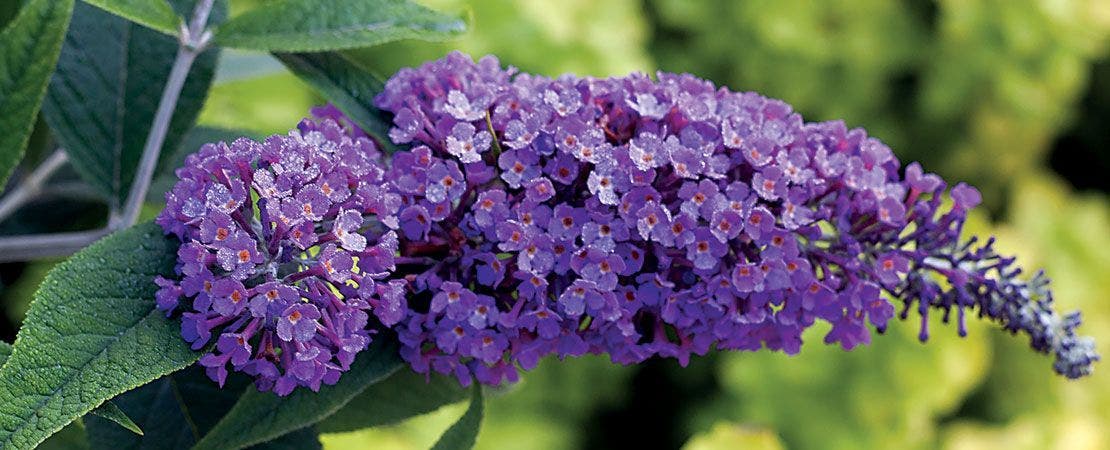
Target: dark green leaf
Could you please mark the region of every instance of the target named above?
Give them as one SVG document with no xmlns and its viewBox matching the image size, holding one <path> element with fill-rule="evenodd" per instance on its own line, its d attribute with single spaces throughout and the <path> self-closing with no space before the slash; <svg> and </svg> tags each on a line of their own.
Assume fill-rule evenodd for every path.
<svg viewBox="0 0 1110 450">
<path fill-rule="evenodd" d="M 383 82 L 375 75 L 357 66 L 337 52 L 323 52 L 321 53 L 275 53 L 275 56 L 297 76 L 307 82 L 340 109 L 375 140 L 379 147 L 390 153 L 397 149 L 388 138 L 390 120 L 382 111 L 373 106 L 373 98 L 383 90 Z"/>
<path fill-rule="evenodd" d="M 56 433 L 52 435 L 38 446 L 35 450 L 89 450 L 90 447 L 86 433 L 80 421 L 74 421 Z"/>
<path fill-rule="evenodd" d="M 11 353 L 11 349 L 12 349 L 11 345 L 5 342 L 0 341 L 0 367 L 2 367 L 7 360 Z"/>
<path fill-rule="evenodd" d="M 314 427 L 307 427 L 292 432 L 270 441 L 250 447 L 250 450 L 318 450 L 323 449 L 319 439 L 319 434 Z"/>
<path fill-rule="evenodd" d="M 19 10 L 21 5 L 19 1 L 10 1 L 1 3 L 0 4 L 0 27 L 6 26 L 8 22 L 15 17 Z"/>
<path fill-rule="evenodd" d="M 249 387 L 236 404 L 197 445 L 194 449 L 237 449 L 268 441 L 293 431 L 313 425 L 337 411 L 369 386 L 391 374 L 401 366 L 396 343 L 380 337 L 357 357 L 350 370 L 342 376 L 337 384 L 323 387 L 316 393 L 300 387 L 287 397 L 280 397 L 270 392 L 260 392 Z"/>
<path fill-rule="evenodd" d="M 216 420 L 232 406 L 249 383 L 247 377 L 231 376 L 223 390 L 205 376 L 203 368 L 194 365 L 182 371 L 166 376 L 119 396 L 115 400 L 126 413 L 139 419 L 139 425 L 147 432 L 143 437 L 128 433 L 111 423 L 100 418 L 90 417 L 85 419 L 91 445 L 94 450 L 125 450 L 147 448 L 171 450 L 184 450 L 192 447 L 200 436 L 209 430 Z"/>
<path fill-rule="evenodd" d="M 442 40 L 463 32 L 466 26 L 464 21 L 457 17 L 436 12 L 406 0 L 332 0 L 325 2 L 314 0 L 276 0 L 234 18 L 217 30 L 216 39 L 219 44 L 228 47 L 268 51 L 299 52 L 365 47 L 402 39 Z"/>
<path fill-rule="evenodd" d="M 107 420 L 113 422 L 119 426 L 135 434 L 140 436 L 144 434 L 141 428 L 111 400 L 109 400 L 90 412 L 90 414 Z"/>
<path fill-rule="evenodd" d="M 472 388 L 471 402 L 467 410 L 459 420 L 448 429 L 444 433 L 432 448 L 434 450 L 467 450 L 473 448 L 479 432 L 484 413 L 483 408 L 483 398 L 480 384 L 475 381 Z"/>
<path fill-rule="evenodd" d="M 31 448 L 64 426 L 112 397 L 190 364 L 200 357 L 180 338 L 179 323 L 167 319 L 155 307 L 153 296 L 158 287 L 151 281 L 156 275 L 171 276 L 176 259 L 177 242 L 164 237 L 161 229 L 154 224 L 145 223 L 114 234 L 93 244 L 57 266 L 49 273 L 36 294 L 7 363 L 0 370 L 0 447 L 20 449 Z"/>
<path fill-rule="evenodd" d="M 177 36 L 182 20 L 165 0 L 83 0 L 88 3 L 147 27 L 172 36 Z"/>
<path fill-rule="evenodd" d="M 177 41 L 93 7 L 79 3 L 43 108 L 44 115 L 62 146 L 67 150 L 75 168 L 96 190 L 114 204 L 121 203 L 126 199 L 154 116 L 178 48 Z M 192 126 L 205 100 L 218 58 L 218 50 L 212 49 L 198 57 L 182 90 L 163 148 L 176 149 L 186 131 Z M 214 16 L 223 17 L 226 11 L 226 2 L 216 2 Z M 193 3 L 186 0 L 175 0 L 183 10 Z"/>
<path fill-rule="evenodd" d="M 452 377 L 435 375 L 428 381 L 423 374 L 418 374 L 410 370 L 402 369 L 385 380 L 371 386 L 340 410 L 317 425 L 319 431 L 325 433 L 347 432 L 372 427 L 391 424 L 419 415 L 434 411 L 445 405 L 462 401 L 466 396 L 466 390 L 460 386 L 457 380 Z"/>
<path fill-rule="evenodd" d="M 24 5 L 17 16 L 0 33 L 0 127 L 0 190 L 7 180 L 15 166 L 21 159 L 42 101 L 50 75 L 55 66 L 73 7 L 74 0 L 33 0 Z"/>
<path fill-rule="evenodd" d="M 256 139 L 261 137 L 254 132 L 243 130 L 217 128 L 198 126 L 188 131 L 175 151 L 164 153 L 148 191 L 147 201 L 154 203 L 164 202 L 164 193 L 169 191 L 178 180 L 174 172 L 178 168 L 182 167 L 187 156 L 197 151 L 204 144 L 222 141 L 230 143 L 241 136 Z"/>
</svg>

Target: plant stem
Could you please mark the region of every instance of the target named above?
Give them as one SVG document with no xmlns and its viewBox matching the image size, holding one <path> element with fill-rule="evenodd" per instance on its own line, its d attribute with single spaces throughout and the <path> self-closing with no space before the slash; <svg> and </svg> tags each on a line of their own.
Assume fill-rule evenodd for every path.
<svg viewBox="0 0 1110 450">
<path fill-rule="evenodd" d="M 41 192 L 45 181 L 68 160 L 68 156 L 63 149 L 58 149 L 48 157 L 16 187 L 0 200 L 0 222 L 4 221 L 29 200 L 33 198 Z"/>
<path fill-rule="evenodd" d="M 179 48 L 157 110 L 130 190 L 121 214 L 110 219 L 109 228 L 116 230 L 128 227 L 136 223 L 158 162 L 160 153 L 182 89 L 193 63 L 198 55 L 205 50 L 211 38 L 211 33 L 205 29 L 213 0 L 200 0 L 195 6 L 192 19 L 188 27 L 182 29 Z"/>
<path fill-rule="evenodd" d="M 81 249 L 113 231 L 107 227 L 98 229 L 75 232 L 54 233 L 17 236 L 7 236 L 0 239 L 0 262 L 26 261 L 45 258 L 67 256 Z"/>
</svg>

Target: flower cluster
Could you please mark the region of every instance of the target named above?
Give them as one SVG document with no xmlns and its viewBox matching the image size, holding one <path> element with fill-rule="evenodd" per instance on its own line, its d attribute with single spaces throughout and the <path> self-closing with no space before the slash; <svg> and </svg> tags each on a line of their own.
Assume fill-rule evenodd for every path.
<svg viewBox="0 0 1110 450">
<path fill-rule="evenodd" d="M 870 326 L 882 331 L 897 313 L 890 299 L 903 301 L 902 318 L 913 306 L 922 317 L 921 338 L 927 339 L 926 317 L 931 310 L 956 311 L 961 335 L 967 308 L 1031 336 L 1033 349 L 1055 355 L 1057 371 L 1071 378 L 1085 375 L 1097 358 L 1091 341 L 1074 335 L 1079 315 L 1057 316 L 1043 276 L 1024 282 L 1010 259 L 996 255 L 990 244 L 960 243 L 966 212 L 980 201 L 978 191 L 961 183 L 945 199 L 946 183 L 912 163 L 904 169 L 884 143 L 840 122 L 807 123 L 785 103 L 755 94 L 733 92 L 692 76 L 660 73 L 656 81 L 640 73 L 621 78 L 538 77 L 502 68 L 492 56 L 476 62 L 458 52 L 416 69 L 403 69 L 390 79 L 375 105 L 394 114 L 390 139 L 410 149 L 394 154 L 383 180 L 389 196 L 397 201 L 396 227 L 399 237 L 397 278 L 406 282 L 404 315 L 396 326 L 404 358 L 420 373 L 434 371 L 491 384 L 512 381 L 546 355 L 570 356 L 606 352 L 616 363 L 636 363 L 654 356 L 674 357 L 685 364 L 690 355 L 720 349 L 799 351 L 802 331 L 820 319 L 833 325 L 824 340 L 848 348 L 870 341 Z"/>
<path fill-rule="evenodd" d="M 981 201 L 978 191 L 961 183 L 949 190 L 944 181 L 913 163 L 903 168 L 885 144 L 839 122 L 807 123 L 787 104 L 752 93 L 736 93 L 688 75 L 663 73 L 602 79 L 567 76 L 554 79 L 519 73 L 488 56 L 476 62 L 458 52 L 415 69 L 402 69 L 389 80 L 374 104 L 394 116 L 389 139 L 402 148 L 385 163 L 366 133 L 334 107 L 319 108 L 287 136 L 206 146 L 188 159 L 157 223 L 181 239 L 177 281 L 159 278 L 158 307 L 183 313 L 182 335 L 198 350 L 216 341 L 200 363 L 221 383 L 229 367 L 256 376 L 258 387 L 285 395 L 299 385 L 313 388 L 335 381 L 376 332 L 391 329 L 401 343 L 401 356 L 418 372 L 452 374 L 464 384 L 511 382 L 546 355 L 608 354 L 615 363 L 634 364 L 655 356 L 676 358 L 682 363 L 711 349 L 800 351 L 803 331 L 820 319 L 832 325 L 824 340 L 849 349 L 870 341 L 872 327 L 882 333 L 891 318 L 918 311 L 924 341 L 930 312 L 955 313 L 960 335 L 969 309 L 1029 336 L 1034 350 L 1055 355 L 1055 371 L 1072 378 L 1088 374 L 1097 357 L 1092 340 L 1075 335 L 1079 314 L 1057 315 L 1043 274 L 1025 281 L 1011 259 L 996 254 L 991 241 L 960 240 L 967 212 Z"/>
<path fill-rule="evenodd" d="M 380 154 L 358 129 L 344 128 L 329 118 L 316 121 L 306 120 L 286 136 L 273 136 L 260 143 L 241 138 L 231 144 L 206 144 L 176 172 L 180 180 L 166 197 L 167 205 L 156 222 L 182 240 L 177 268 L 180 280 L 158 279 L 157 306 L 169 314 L 182 310 L 182 335 L 197 351 L 216 341 L 200 361 L 211 378 L 223 385 L 228 367 L 255 376 L 258 388 L 286 395 L 299 385 L 316 390 L 323 383 L 332 384 L 371 340 L 370 319 L 389 326 L 402 318 L 404 303 L 403 281 L 385 281 L 393 269 L 398 242 L 395 232 L 377 232 L 396 208 L 385 201 Z M 326 117 L 335 113 L 326 109 L 317 112 Z"/>
</svg>

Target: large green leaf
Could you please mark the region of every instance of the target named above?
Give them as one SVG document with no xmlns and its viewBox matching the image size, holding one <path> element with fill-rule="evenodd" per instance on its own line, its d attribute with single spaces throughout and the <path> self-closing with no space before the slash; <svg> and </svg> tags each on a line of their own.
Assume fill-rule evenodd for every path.
<svg viewBox="0 0 1110 450">
<path fill-rule="evenodd" d="M 111 202 L 122 203 L 127 197 L 163 90 L 177 53 L 178 43 L 173 37 L 165 36 L 93 7 L 79 3 L 43 108 L 44 115 L 55 135 L 69 154 L 75 167 L 84 179 Z M 192 126 L 205 100 L 218 58 L 218 49 L 210 49 L 197 58 L 185 83 L 163 147 L 169 149 L 176 148 L 185 132 Z M 214 19 L 226 15 L 226 1 L 216 2 Z M 189 0 L 175 0 L 175 5 L 186 11 L 193 2 Z"/>
<path fill-rule="evenodd" d="M 308 83 L 342 111 L 373 138 L 379 146 L 390 153 L 396 148 L 388 138 L 390 121 L 382 111 L 373 106 L 373 98 L 383 90 L 383 82 L 375 75 L 361 68 L 337 52 L 322 52 L 320 53 L 275 53 L 275 56 L 297 76 Z"/>
<path fill-rule="evenodd" d="M 445 405 L 461 401 L 466 397 L 466 392 L 453 377 L 441 376 L 437 375 L 428 380 L 425 375 L 402 369 L 385 380 L 369 387 L 344 407 L 317 425 L 317 429 L 323 433 L 333 433 L 354 431 L 360 429 L 396 423 L 414 416 L 420 415 L 434 411 Z"/>
<path fill-rule="evenodd" d="M 300 387 L 287 397 L 280 397 L 270 392 L 260 392 L 250 387 L 214 428 L 197 443 L 195 449 L 237 449 L 268 441 L 292 431 L 311 426 L 337 411 L 372 384 L 383 379 L 403 365 L 397 353 L 397 343 L 380 337 L 366 350 L 359 355 L 348 372 L 343 374 L 338 383 L 331 386 L 324 386 L 316 393 Z"/>
<path fill-rule="evenodd" d="M 484 412 L 482 391 L 480 385 L 476 380 L 473 384 L 471 400 L 468 408 L 458 421 L 448 428 L 431 449 L 435 450 L 468 450 L 474 447 L 480 428 Z"/>
<path fill-rule="evenodd" d="M 133 434 L 106 420 L 96 417 L 87 417 L 85 421 L 92 450 L 116 450 L 145 449 L 182 450 L 191 448 L 199 438 L 209 432 L 222 416 L 235 404 L 246 389 L 252 389 L 249 377 L 237 373 L 230 375 L 222 389 L 206 376 L 202 367 L 194 365 L 186 369 L 163 377 L 153 382 L 123 394 L 113 400 L 128 415 L 139 418 L 139 425 L 147 432 L 141 436 Z M 260 450 L 297 449 L 320 448 L 314 428 L 305 428 L 253 448 Z"/>
<path fill-rule="evenodd" d="M 156 310 L 153 295 L 157 288 L 152 279 L 157 275 L 171 276 L 176 258 L 177 242 L 166 238 L 155 224 L 145 223 L 117 233 L 95 243 L 54 268 L 47 276 L 37 293 L 18 336 L 11 356 L 0 370 L 0 448 L 26 449 L 32 447 L 73 420 L 113 397 L 194 362 L 198 357 L 179 336 L 179 325 Z"/>
<path fill-rule="evenodd" d="M 83 0 L 86 2 L 127 19 L 163 33 L 176 36 L 182 20 L 165 0 Z"/>
<path fill-rule="evenodd" d="M 314 0 L 278 0 L 268 2 L 262 7 L 243 13 L 218 29 L 216 37 L 218 44 L 229 47 L 268 51 L 301 52 L 365 47 L 402 39 L 442 40 L 463 32 L 466 26 L 461 18 L 436 12 L 407 0 L 332 0 L 325 2 Z"/>
<path fill-rule="evenodd" d="M 16 17 L 0 34 L 0 119 L 0 190 L 22 157 L 51 74 L 57 60 L 73 6 L 74 0 L 31 0 L 20 11 Z"/>
</svg>

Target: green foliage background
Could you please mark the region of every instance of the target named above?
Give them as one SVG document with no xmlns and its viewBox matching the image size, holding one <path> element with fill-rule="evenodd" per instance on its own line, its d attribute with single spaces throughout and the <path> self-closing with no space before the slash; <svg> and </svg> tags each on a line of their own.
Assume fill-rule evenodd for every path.
<svg viewBox="0 0 1110 450">
<path fill-rule="evenodd" d="M 599 76 L 658 70 L 691 72 L 739 90 L 753 90 L 789 101 L 810 120 L 842 119 L 887 141 L 903 160 L 918 160 L 954 181 L 967 181 L 983 189 L 990 211 L 975 217 L 971 233 L 999 235 L 1002 250 L 1020 255 L 1026 267 L 1044 267 L 1053 278 L 1059 308 L 1084 310 L 1084 332 L 1095 336 L 1106 355 L 1110 329 L 1110 205 L 1105 188 L 1080 192 L 1048 167 L 1049 152 L 1058 136 L 1072 129 L 1091 85 L 1095 66 L 1106 65 L 1110 43 L 1110 3 L 1103 0 L 951 0 L 891 2 L 883 0 L 812 2 L 800 0 L 630 0 L 541 2 L 529 0 L 422 0 L 437 10 L 469 14 L 471 31 L 461 39 L 442 43 L 401 42 L 347 54 L 383 75 L 459 49 L 475 55 L 492 53 L 523 70 L 551 75 L 567 72 Z M 797 357 L 766 353 L 709 355 L 683 369 L 668 360 L 639 367 L 614 366 L 602 357 L 545 361 L 515 386 L 487 393 L 486 416 L 477 449 L 567 449 L 642 442 L 700 450 L 736 448 L 1110 449 L 1110 373 L 1102 366 L 1088 379 L 1070 383 L 1052 374 L 1048 358 L 1029 352 L 1023 339 L 1008 336 L 988 324 L 974 324 L 967 339 L 957 338 L 954 329 L 933 323 L 934 339 L 924 346 L 916 341 L 916 323 L 898 323 L 871 345 L 848 353 L 819 343 L 825 329 L 818 327 L 807 334 L 809 343 Z M 199 123 L 263 134 L 285 131 L 322 99 L 269 57 L 227 50 Z M 466 409 L 466 401 L 394 426 L 321 436 L 325 448 L 427 449 Z M 50 262 L 30 264 L 14 285 L 4 286 L 0 303 L 16 324 Z M 231 2 L 233 16 L 262 0 Z M 1106 163 L 1106 147 L 1093 156 Z"/>
</svg>

